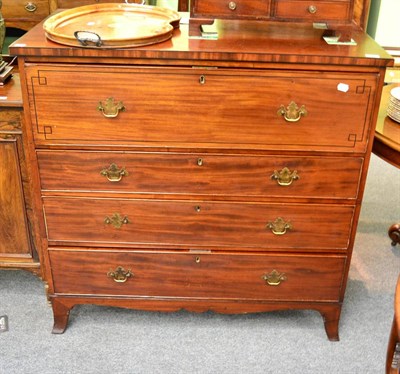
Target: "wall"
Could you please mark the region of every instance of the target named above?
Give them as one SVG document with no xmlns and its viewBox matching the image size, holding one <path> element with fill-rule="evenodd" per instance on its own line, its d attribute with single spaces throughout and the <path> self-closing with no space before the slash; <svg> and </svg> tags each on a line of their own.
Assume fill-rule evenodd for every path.
<svg viewBox="0 0 400 374">
<path fill-rule="evenodd" d="M 367 32 L 383 47 L 395 47 L 400 48 L 400 22 L 399 18 L 400 12 L 400 0 L 373 0 L 371 3 L 371 7 Z"/>
</svg>

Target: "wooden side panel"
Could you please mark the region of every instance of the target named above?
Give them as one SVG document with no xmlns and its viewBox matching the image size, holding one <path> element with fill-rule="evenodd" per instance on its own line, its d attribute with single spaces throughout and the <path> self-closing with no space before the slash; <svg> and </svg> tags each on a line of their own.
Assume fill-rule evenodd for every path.
<svg viewBox="0 0 400 374">
<path fill-rule="evenodd" d="M 13 135 L 4 139 L 4 135 L 0 134 L 0 261 L 2 254 L 7 255 L 11 254 L 16 255 L 30 254 L 30 243 L 28 238 L 28 234 L 21 178 L 18 160 L 17 140 Z"/>
</svg>

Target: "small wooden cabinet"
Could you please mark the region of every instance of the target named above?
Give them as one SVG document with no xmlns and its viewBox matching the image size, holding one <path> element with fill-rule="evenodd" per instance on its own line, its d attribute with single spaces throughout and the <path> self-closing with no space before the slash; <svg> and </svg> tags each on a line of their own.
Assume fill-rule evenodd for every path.
<svg viewBox="0 0 400 374">
<path fill-rule="evenodd" d="M 31 209 L 29 196 L 30 196 L 28 172 L 22 135 L 22 124 L 23 120 L 22 101 L 19 78 L 19 74 L 14 74 L 13 78 L 4 86 L 0 86 L 0 177 L 0 261 L 0 268 L 16 268 L 29 270 L 35 273 L 39 273 L 39 263 L 31 236 L 31 227 L 28 216 Z"/>
<path fill-rule="evenodd" d="M 49 15 L 51 11 L 51 7 L 55 0 L 3 0 L 3 6 L 2 11 L 6 26 L 16 28 L 23 30 L 27 30 L 31 28 Z"/>
<path fill-rule="evenodd" d="M 145 47 L 118 49 L 72 48 L 47 41 L 42 28 L 34 28 L 11 47 L 12 53 L 18 55 L 25 98 L 25 133 L 29 145 L 36 235 L 54 315 L 54 333 L 62 333 L 67 326 L 70 309 L 76 305 L 89 303 L 150 310 L 172 311 L 182 309 L 199 312 L 210 310 L 223 313 L 242 313 L 289 309 L 315 309 L 322 314 L 329 339 L 338 340 L 338 327 L 366 178 L 385 69 L 393 60 L 357 26 L 350 30 L 356 45 L 328 45 L 322 37 L 325 32 L 309 23 L 273 22 L 234 19 L 218 22 L 218 39 L 189 38 L 188 25 L 181 25 L 169 41 Z M 317 1 L 322 8 L 337 5 L 355 11 L 360 1 Z M 244 2 L 257 10 L 261 4 L 289 11 L 288 1 Z"/>
<path fill-rule="evenodd" d="M 365 30 L 367 23 L 370 0 L 219 0 L 215 1 L 205 0 L 192 0 L 190 3 L 190 31 L 191 35 L 198 35 L 201 31 L 201 25 L 213 23 L 217 19 L 231 19 L 254 20 L 306 23 L 312 23 L 327 29 L 338 29 L 359 27 Z"/>
<path fill-rule="evenodd" d="M 23 30 L 28 30 L 34 26 L 52 13 L 57 9 L 62 8 L 71 8 L 83 5 L 105 2 L 111 3 L 114 2 L 121 2 L 121 0 L 3 0 L 3 6 L 2 11 L 6 26 L 16 28 Z"/>
</svg>

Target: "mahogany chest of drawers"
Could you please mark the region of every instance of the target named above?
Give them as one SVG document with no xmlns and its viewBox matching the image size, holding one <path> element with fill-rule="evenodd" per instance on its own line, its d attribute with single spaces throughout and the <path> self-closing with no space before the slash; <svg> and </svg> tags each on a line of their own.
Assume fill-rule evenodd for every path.
<svg viewBox="0 0 400 374">
<path fill-rule="evenodd" d="M 220 23 L 220 37 L 216 40 L 189 38 L 187 25 L 181 25 L 170 41 L 151 46 L 120 50 L 70 48 L 47 41 L 40 27 L 36 27 L 11 47 L 12 53 L 18 54 L 25 98 L 26 131 L 33 170 L 32 184 L 35 194 L 36 237 L 55 319 L 53 333 L 65 331 L 70 309 L 77 304 L 91 303 L 149 310 L 174 311 L 182 308 L 198 312 L 210 310 L 225 313 L 242 313 L 289 309 L 314 309 L 322 313 L 328 338 L 337 341 L 339 318 L 345 290 L 372 144 L 373 134 L 385 69 L 391 58 L 359 29 L 352 31 L 356 46 L 329 46 L 321 37 L 323 32 L 311 26 L 228 20 Z"/>
</svg>

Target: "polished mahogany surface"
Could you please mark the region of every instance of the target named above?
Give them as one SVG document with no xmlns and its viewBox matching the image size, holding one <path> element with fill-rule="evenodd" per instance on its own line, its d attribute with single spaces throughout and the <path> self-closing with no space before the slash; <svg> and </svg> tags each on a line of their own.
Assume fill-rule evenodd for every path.
<svg viewBox="0 0 400 374">
<path fill-rule="evenodd" d="M 367 172 L 385 68 L 392 63 L 391 57 L 357 27 L 350 32 L 357 45 L 328 45 L 322 37 L 324 31 L 302 24 L 231 20 L 217 22 L 218 40 L 189 37 L 187 24 L 182 24 L 169 41 L 150 46 L 127 49 L 70 48 L 47 40 L 40 24 L 12 45 L 11 52 L 19 55 L 24 101 L 29 157 L 33 170 L 31 182 L 34 193 L 35 238 L 41 250 L 45 276 L 54 316 L 54 333 L 62 333 L 66 328 L 70 309 L 75 305 L 90 303 L 149 310 L 173 311 L 183 309 L 199 312 L 245 313 L 285 309 L 313 309 L 321 312 L 329 340 L 338 340 L 338 326 Z"/>
<path fill-rule="evenodd" d="M 36 25 L 28 35 L 24 35 L 10 47 L 10 53 L 23 56 L 80 58 L 111 58 L 127 62 L 126 58 L 163 60 L 168 59 L 179 59 L 181 64 L 198 64 L 218 60 L 219 64 L 225 62 L 231 65 L 236 62 L 243 64 L 249 63 L 250 67 L 257 67 L 254 63 L 260 62 L 301 64 L 316 63 L 340 66 L 347 65 L 379 67 L 393 65 L 393 58 L 371 38 L 367 34 L 356 28 L 352 30 L 351 36 L 358 44 L 354 46 L 342 45 L 328 45 L 323 38 L 324 30 L 316 29 L 311 25 L 288 23 L 249 21 L 225 20 L 216 21 L 219 38 L 215 40 L 193 37 L 188 36 L 188 27 L 183 19 L 179 29 L 175 30 L 173 36 L 170 40 L 154 45 L 136 48 L 112 50 L 108 49 L 84 48 L 73 48 L 52 42 L 45 37 L 42 24 Z"/>
</svg>

